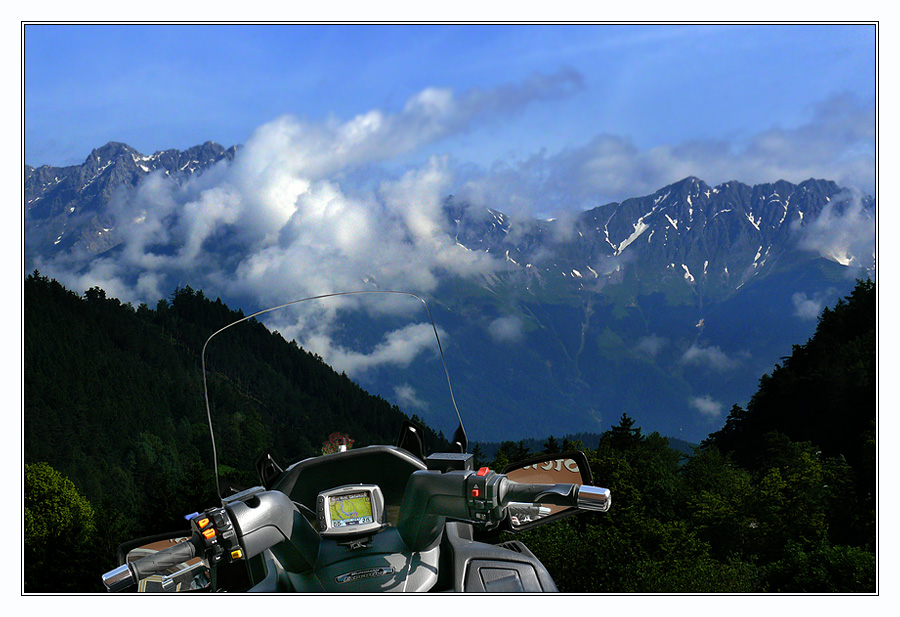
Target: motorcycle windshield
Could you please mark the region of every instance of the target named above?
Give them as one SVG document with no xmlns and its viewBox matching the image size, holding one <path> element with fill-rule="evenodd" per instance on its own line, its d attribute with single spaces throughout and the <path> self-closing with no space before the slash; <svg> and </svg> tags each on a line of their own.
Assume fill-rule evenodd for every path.
<svg viewBox="0 0 900 617">
<path fill-rule="evenodd" d="M 423 298 L 404 292 L 344 292 L 300 299 L 236 318 L 208 336 L 201 353 L 204 391 L 219 497 L 223 498 L 260 483 L 256 465 L 261 455 L 269 454 L 280 468 L 307 458 L 368 445 L 395 445 L 403 422 L 409 419 L 423 426 L 425 449 L 431 451 L 465 450 L 465 439 L 444 356 L 445 334 Z"/>
</svg>

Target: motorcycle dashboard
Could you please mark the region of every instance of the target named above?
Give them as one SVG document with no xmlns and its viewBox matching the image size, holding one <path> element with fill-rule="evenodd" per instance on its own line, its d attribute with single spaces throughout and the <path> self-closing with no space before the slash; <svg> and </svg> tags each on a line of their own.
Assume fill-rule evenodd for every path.
<svg viewBox="0 0 900 617">
<path fill-rule="evenodd" d="M 348 537 L 376 533 L 386 525 L 384 497 L 379 486 L 372 484 L 350 484 L 323 491 L 318 494 L 316 502 L 316 514 L 319 533 L 324 537 Z"/>
</svg>

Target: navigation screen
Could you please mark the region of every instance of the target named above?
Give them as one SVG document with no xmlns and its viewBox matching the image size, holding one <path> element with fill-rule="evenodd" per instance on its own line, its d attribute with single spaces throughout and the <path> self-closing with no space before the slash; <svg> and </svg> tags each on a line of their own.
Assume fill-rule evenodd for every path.
<svg viewBox="0 0 900 617">
<path fill-rule="evenodd" d="M 341 539 L 377 533 L 386 526 L 384 498 L 380 488 L 373 484 L 353 484 L 338 487 L 320 492 L 316 500 L 316 513 L 319 533 L 324 537 Z"/>
<path fill-rule="evenodd" d="M 370 493 L 365 491 L 343 495 L 333 495 L 329 497 L 329 505 L 331 524 L 333 528 L 361 525 L 374 522 Z"/>
</svg>

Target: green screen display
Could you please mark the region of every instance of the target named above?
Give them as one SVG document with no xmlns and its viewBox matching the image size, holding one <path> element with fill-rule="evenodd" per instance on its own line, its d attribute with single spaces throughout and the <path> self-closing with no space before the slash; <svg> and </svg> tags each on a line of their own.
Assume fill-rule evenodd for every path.
<svg viewBox="0 0 900 617">
<path fill-rule="evenodd" d="M 332 527 L 342 527 L 360 525 L 374 522 L 372 510 L 371 497 L 367 491 L 356 493 L 329 497 L 329 508 Z"/>
</svg>

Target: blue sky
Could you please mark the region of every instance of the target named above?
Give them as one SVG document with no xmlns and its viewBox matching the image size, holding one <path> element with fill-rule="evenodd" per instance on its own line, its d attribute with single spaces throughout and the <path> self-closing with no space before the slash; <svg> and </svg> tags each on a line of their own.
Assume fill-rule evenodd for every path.
<svg viewBox="0 0 900 617">
<path fill-rule="evenodd" d="M 736 179 L 749 184 L 822 178 L 874 194 L 876 166 L 876 33 L 874 25 L 427 25 L 365 26 L 27 25 L 24 30 L 24 158 L 27 165 L 81 164 L 93 149 L 112 141 L 124 142 L 146 155 L 169 148 L 185 149 L 206 141 L 243 146 L 235 160 L 182 183 L 152 174 L 125 200 L 113 200 L 107 210 L 121 244 L 115 254 L 64 254 L 40 264 L 40 271 L 79 291 L 97 285 L 123 301 L 154 303 L 179 284 L 189 284 L 213 297 L 250 299 L 253 306 L 269 306 L 306 296 L 371 286 L 430 294 L 445 274 L 479 278 L 504 265 L 502 257 L 464 249 L 445 228 L 444 198 L 451 193 L 476 209 L 487 205 L 510 215 L 557 217 L 559 234 L 570 230 L 574 212 L 650 193 L 692 175 L 714 185 Z M 327 358 L 344 357 L 330 346 L 330 320 L 307 330 L 295 323 L 277 327 Z M 399 331 L 386 350 L 414 358 L 425 343 L 420 330 Z M 858 228 L 849 216 L 841 226 L 871 232 L 871 220 Z M 223 259 L 217 240 L 227 235 L 229 256 Z"/>
<path fill-rule="evenodd" d="M 402 121 L 410 101 L 424 92 L 446 92 L 458 113 L 433 135 L 372 159 L 382 170 L 417 164 L 433 155 L 445 155 L 499 198 L 498 181 L 485 178 L 491 168 L 530 176 L 531 193 L 520 200 L 532 204 L 555 183 L 581 187 L 562 204 L 545 204 L 544 210 L 589 207 L 597 202 L 633 196 L 693 174 L 712 184 L 733 179 L 751 182 L 827 177 L 874 192 L 875 27 L 871 25 L 409 25 L 387 26 L 337 25 L 28 25 L 24 30 L 25 162 L 34 166 L 82 163 L 91 150 L 110 141 L 125 142 L 146 154 L 169 148 L 184 149 L 211 139 L 225 146 L 246 143 L 258 129 L 286 115 L 314 127 L 346 123 L 374 112 Z M 584 186 L 585 161 L 596 178 Z"/>
</svg>

